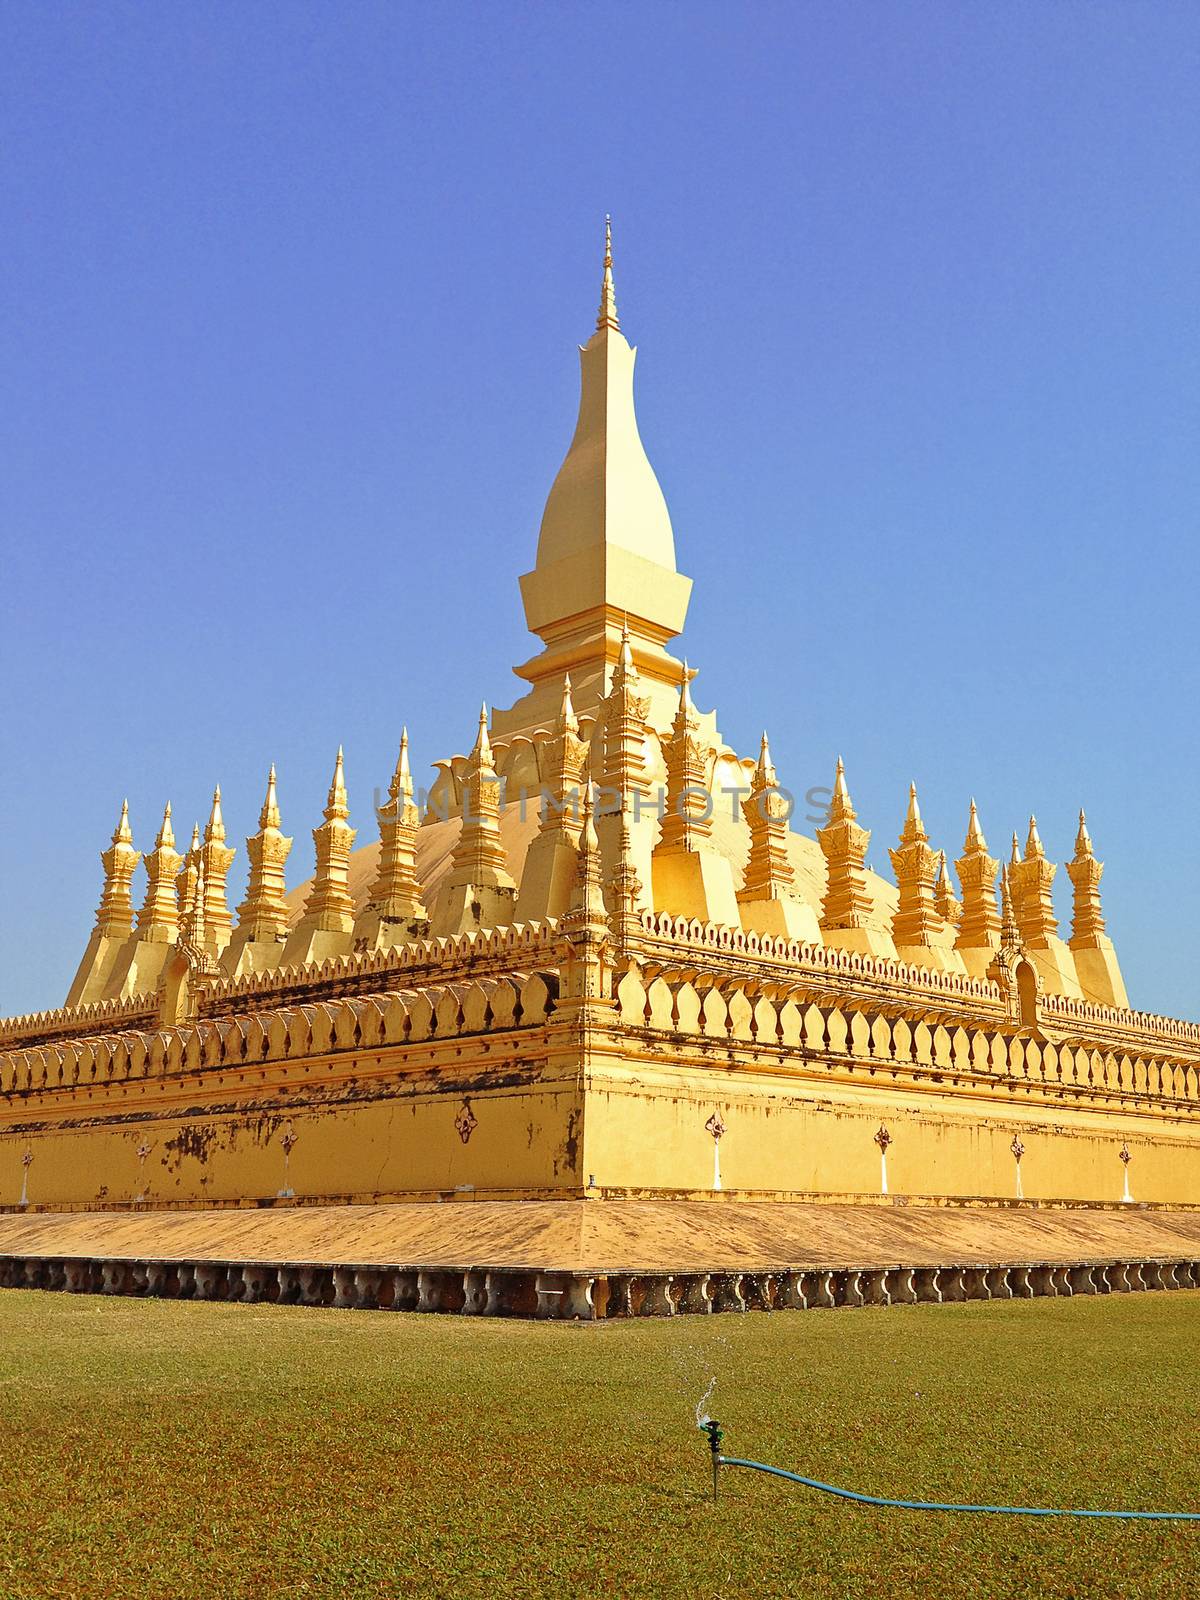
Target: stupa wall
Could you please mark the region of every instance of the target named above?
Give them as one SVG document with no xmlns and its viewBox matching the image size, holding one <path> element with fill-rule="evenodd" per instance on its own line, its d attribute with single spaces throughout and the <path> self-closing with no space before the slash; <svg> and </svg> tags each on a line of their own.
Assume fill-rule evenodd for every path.
<svg viewBox="0 0 1200 1600">
<path fill-rule="evenodd" d="M 887 1131 L 888 1188 L 894 1197 L 1015 1199 L 1014 1136 L 1023 1146 L 1023 1196 L 1032 1201 L 1119 1201 L 1124 1146 L 1136 1201 L 1200 1204 L 1200 1054 L 1190 1036 L 1171 1042 L 1127 1012 L 1123 1030 L 1080 1040 L 1081 1015 L 1071 1014 L 1072 1035 L 1052 1037 L 1000 1018 L 956 1020 L 937 985 L 898 1006 L 894 974 L 882 981 L 876 1000 L 811 998 L 811 977 L 763 970 L 757 980 L 717 973 L 647 977 L 646 966 L 622 974 L 610 999 L 561 1001 L 554 969 L 469 978 L 459 969 L 444 983 L 329 996 L 255 986 L 219 998 L 216 1014 L 179 1027 L 60 1037 L 0 1054 L 0 1207 L 263 1205 L 365 1200 L 713 1193 L 719 1176 L 722 1192 L 782 1197 L 878 1196 L 883 1181 L 880 1129 Z M 325 977 L 332 988 L 370 978 L 351 962 Z M 497 959 L 497 942 L 447 949 L 460 962 L 470 949 Z"/>
</svg>

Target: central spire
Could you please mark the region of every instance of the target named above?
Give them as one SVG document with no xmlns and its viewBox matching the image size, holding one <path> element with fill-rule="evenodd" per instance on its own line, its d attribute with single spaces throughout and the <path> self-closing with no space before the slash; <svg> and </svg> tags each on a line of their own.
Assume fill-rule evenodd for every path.
<svg viewBox="0 0 1200 1600">
<path fill-rule="evenodd" d="M 546 644 L 541 654 L 515 670 L 535 687 L 518 705 L 494 718 L 493 729 L 506 736 L 524 727 L 553 724 L 564 672 L 570 672 L 578 711 L 591 711 L 602 698 L 619 649 L 622 624 L 626 614 L 638 665 L 655 701 L 653 719 L 668 728 L 674 715 L 681 664 L 662 647 L 683 628 L 692 582 L 676 571 L 674 537 L 666 502 L 640 438 L 632 392 L 636 352 L 620 330 L 613 275 L 611 219 L 606 219 L 601 297 L 595 330 L 580 351 L 581 389 L 576 431 L 549 493 L 540 528 L 535 569 L 521 578 L 527 624 Z"/>
<path fill-rule="evenodd" d="M 602 292 L 596 327 L 597 333 L 607 327 L 619 332 L 620 328 L 615 296 L 613 273 L 611 216 L 605 216 L 605 253 L 603 267 Z"/>
</svg>

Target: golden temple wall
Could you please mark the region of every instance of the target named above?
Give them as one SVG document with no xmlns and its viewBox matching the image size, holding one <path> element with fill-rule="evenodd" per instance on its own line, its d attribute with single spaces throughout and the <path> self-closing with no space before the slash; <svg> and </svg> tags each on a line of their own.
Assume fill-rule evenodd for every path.
<svg viewBox="0 0 1200 1600">
<path fill-rule="evenodd" d="M 1022 1189 L 1027 1200 L 1112 1201 L 1122 1198 L 1121 1146 L 1128 1147 L 1132 1197 L 1141 1202 L 1200 1204 L 1200 1032 L 1193 1025 L 1074 1007 L 1054 1035 L 1013 1024 L 994 987 L 956 978 L 914 980 L 899 964 L 829 956 L 807 966 L 783 940 L 720 939 L 706 971 L 706 935 L 644 919 L 642 958 L 618 980 L 612 1001 L 561 1001 L 556 970 L 493 970 L 554 948 L 547 929 L 409 951 L 401 961 L 348 961 L 324 969 L 325 986 L 412 982 L 315 999 L 308 988 L 256 979 L 216 990 L 192 1026 L 75 1035 L 64 1018 L 41 1022 L 67 1031 L 0 1055 L 0 1207 L 251 1205 L 422 1197 L 569 1196 L 590 1192 L 712 1193 L 717 1159 L 723 1193 L 878 1196 L 882 1178 L 878 1131 L 887 1127 L 888 1186 L 893 1196 L 1013 1199 L 1017 1187 L 1013 1137 L 1023 1144 Z M 417 982 L 439 950 L 450 970 L 444 983 Z M 754 964 L 758 979 L 729 977 L 743 957 Z M 715 1114 L 724 1130 L 717 1149 L 707 1124 Z M 116 1029 L 134 1013 L 104 1014 Z"/>
</svg>

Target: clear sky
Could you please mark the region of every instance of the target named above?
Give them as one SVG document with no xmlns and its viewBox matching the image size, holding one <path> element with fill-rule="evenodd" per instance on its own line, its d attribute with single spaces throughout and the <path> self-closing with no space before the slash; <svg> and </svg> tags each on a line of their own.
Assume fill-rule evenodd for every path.
<svg viewBox="0 0 1200 1600">
<path fill-rule="evenodd" d="M 1049 854 L 1067 859 L 1081 802 L 1106 869 L 1104 904 L 1135 1006 L 1200 1016 L 1197 700 L 1199 9 L 1193 4 L 613 4 L 10 4 L 0 8 L 3 636 L 0 1011 L 60 1004 L 92 926 L 104 848 L 128 793 L 138 847 L 148 848 L 168 796 L 184 837 L 222 782 L 238 901 L 268 763 L 277 762 L 293 884 L 303 878 L 339 740 L 361 841 L 373 838 L 372 791 L 387 782 L 405 720 L 418 764 L 470 746 L 479 699 L 509 704 L 521 688 L 509 668 L 530 653 L 515 579 L 532 564 L 543 500 L 575 424 L 577 357 L 596 315 L 603 213 L 612 211 L 622 326 L 638 347 L 640 427 L 672 510 L 680 567 L 697 580 L 684 646 L 727 740 L 753 754 L 763 725 L 790 788 L 828 782 L 839 751 L 880 869 L 915 777 L 934 844 L 959 849 L 973 793 L 995 854 L 1035 809 Z"/>
</svg>

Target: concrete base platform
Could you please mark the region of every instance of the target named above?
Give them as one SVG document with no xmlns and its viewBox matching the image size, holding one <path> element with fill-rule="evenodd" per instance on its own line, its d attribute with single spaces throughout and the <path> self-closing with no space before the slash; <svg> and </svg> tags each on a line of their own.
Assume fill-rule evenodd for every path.
<svg viewBox="0 0 1200 1600">
<path fill-rule="evenodd" d="M 847 1204 L 606 1200 L 449 1203 L 241 1210 L 0 1214 L 0 1286 L 98 1292 L 578 1319 L 754 1309 L 792 1309 L 1200 1287 L 1200 1210 Z"/>
</svg>

